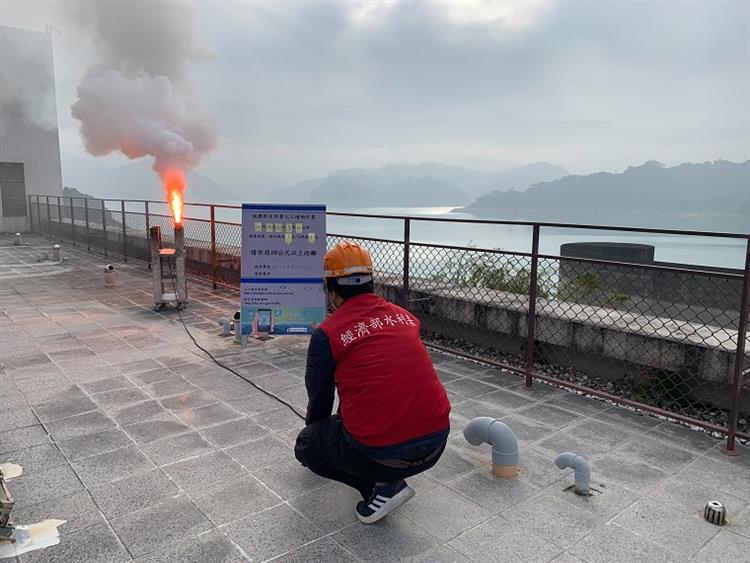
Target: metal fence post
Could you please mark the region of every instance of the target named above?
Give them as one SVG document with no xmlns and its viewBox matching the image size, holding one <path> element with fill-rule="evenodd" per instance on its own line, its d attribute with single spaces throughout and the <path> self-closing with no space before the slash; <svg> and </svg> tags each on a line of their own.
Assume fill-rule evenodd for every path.
<svg viewBox="0 0 750 563">
<path fill-rule="evenodd" d="M 28 210 L 29 224 L 29 228 L 31 232 L 34 232 L 33 211 L 32 213 L 32 195 L 28 195 Z"/>
<path fill-rule="evenodd" d="M 738 456 L 739 452 L 735 448 L 735 435 L 737 431 L 739 399 L 742 389 L 747 332 L 748 310 L 750 303 L 750 235 L 746 242 L 746 256 L 740 307 L 740 315 L 737 334 L 737 347 L 735 359 L 735 364 L 727 438 L 727 444 L 720 450 L 730 456 Z"/>
<path fill-rule="evenodd" d="M 105 200 L 102 198 L 101 203 L 102 220 L 103 242 L 103 246 L 104 256 L 108 255 L 108 244 L 106 226 L 106 211 Z"/>
<path fill-rule="evenodd" d="M 410 287 L 409 289 L 410 274 L 409 270 L 410 262 L 410 226 L 411 218 L 404 218 L 404 238 L 403 261 L 403 281 L 402 285 L 403 289 L 402 307 L 406 309 L 408 308 L 409 300 L 409 295 Z"/>
<path fill-rule="evenodd" d="M 47 216 L 47 220 L 48 234 L 50 238 L 52 237 L 51 217 L 50 202 L 49 195 L 47 195 L 46 198 Z"/>
<path fill-rule="evenodd" d="M 40 235 L 42 231 L 41 223 L 40 206 L 39 195 L 35 196 L 37 212 L 37 223 L 38 223 L 37 227 L 39 231 Z"/>
<path fill-rule="evenodd" d="M 213 289 L 217 289 L 217 264 L 216 239 L 215 205 L 210 205 L 210 225 L 211 247 L 211 273 L 213 285 Z"/>
<path fill-rule="evenodd" d="M 540 224 L 533 224 L 532 247 L 532 258 L 529 285 L 529 302 L 527 320 L 527 345 L 526 350 L 525 389 L 530 389 L 532 386 L 532 376 L 534 365 L 534 353 L 536 309 L 539 244 Z"/>
<path fill-rule="evenodd" d="M 121 200 L 121 210 L 122 232 L 122 240 L 123 258 L 125 263 L 127 263 L 127 234 L 126 221 L 125 204 L 125 200 Z"/>
<path fill-rule="evenodd" d="M 74 198 L 70 196 L 71 225 L 71 229 L 72 245 L 76 246 L 75 218 L 74 205 Z"/>
<path fill-rule="evenodd" d="M 58 227 L 59 231 L 58 236 L 61 242 L 63 241 L 62 231 L 62 205 L 61 196 L 57 196 L 57 200 L 58 222 Z"/>
<path fill-rule="evenodd" d="M 149 205 L 148 200 L 144 201 L 145 224 L 146 230 L 145 234 L 146 240 L 146 248 L 148 265 L 148 269 L 151 270 L 151 249 L 150 228 Z"/>
<path fill-rule="evenodd" d="M 86 237 L 87 251 L 90 251 L 90 232 L 89 215 L 88 198 L 84 198 L 84 209 L 85 217 Z"/>
</svg>

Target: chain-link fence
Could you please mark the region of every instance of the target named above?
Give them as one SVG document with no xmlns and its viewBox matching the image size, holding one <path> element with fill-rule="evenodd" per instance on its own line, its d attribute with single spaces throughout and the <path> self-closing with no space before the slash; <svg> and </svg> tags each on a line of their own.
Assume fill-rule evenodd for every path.
<svg viewBox="0 0 750 563">
<path fill-rule="evenodd" d="M 357 236 L 352 233 L 328 233 L 328 247 L 344 239 L 361 241 L 372 254 L 378 291 L 416 314 L 422 321 L 424 339 L 431 345 L 503 367 L 522 377 L 529 387 L 535 378 L 690 423 L 728 436 L 727 448 L 733 450 L 735 436 L 750 439 L 750 377 L 745 377 L 745 366 L 750 366 L 746 352 L 750 257 L 750 236 L 742 235 L 513 222 L 359 215 L 329 212 L 330 217 L 389 220 L 404 234 L 402 239 Z M 29 203 L 33 230 L 98 251 L 149 260 L 149 227 L 160 225 L 164 244 L 173 244 L 172 217 L 149 210 L 164 206 L 159 202 L 107 200 L 31 196 Z M 574 228 L 655 236 L 708 237 L 733 242 L 746 261 L 744 270 L 656 262 L 651 257 L 631 258 L 633 244 L 610 245 L 598 255 L 590 249 L 575 255 L 542 254 L 539 249 L 546 231 Z M 220 284 L 238 287 L 240 280 L 241 224 L 216 219 L 216 209 L 241 209 L 233 206 L 186 206 L 184 223 L 188 272 Z M 468 224 L 473 230 L 508 224 L 529 229 L 527 251 L 441 244 L 412 238 L 413 227 L 426 224 L 441 224 L 449 229 Z"/>
</svg>

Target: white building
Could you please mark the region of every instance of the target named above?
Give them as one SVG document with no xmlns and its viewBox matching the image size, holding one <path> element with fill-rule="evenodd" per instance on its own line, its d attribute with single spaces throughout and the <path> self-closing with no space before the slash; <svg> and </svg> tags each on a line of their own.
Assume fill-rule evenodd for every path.
<svg viewBox="0 0 750 563">
<path fill-rule="evenodd" d="M 0 26 L 0 233 L 5 232 L 25 231 L 29 229 L 27 204 L 29 194 L 62 195 L 61 169 L 51 39 L 50 34 Z"/>
</svg>

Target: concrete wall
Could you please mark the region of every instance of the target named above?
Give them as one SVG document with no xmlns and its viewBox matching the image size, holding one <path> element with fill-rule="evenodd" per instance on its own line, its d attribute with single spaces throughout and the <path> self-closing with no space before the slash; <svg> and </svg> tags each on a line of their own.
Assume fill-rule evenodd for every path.
<svg viewBox="0 0 750 563">
<path fill-rule="evenodd" d="M 62 185 L 53 64 L 51 39 L 49 34 L 0 26 L 0 162 L 20 162 L 24 164 L 26 194 L 37 194 L 62 195 Z M 0 232 L 24 231 L 29 229 L 28 218 L 4 218 L 0 201 Z"/>
<path fill-rule="evenodd" d="M 616 266 L 578 261 L 571 259 L 561 260 L 559 272 L 559 288 L 564 293 L 567 289 L 575 292 L 576 280 L 582 275 L 589 273 L 596 274 L 601 282 L 601 288 L 590 293 L 622 294 L 626 299 L 616 308 L 624 310 L 636 309 L 642 312 L 650 311 L 654 314 L 664 314 L 690 321 L 710 322 L 722 326 L 735 326 L 738 318 L 742 284 L 742 278 L 729 278 L 720 274 L 742 275 L 742 270 L 698 266 L 654 261 L 654 246 L 618 243 L 572 243 L 562 245 L 560 250 L 561 256 L 632 262 L 675 268 L 689 269 L 703 273 L 686 273 L 626 266 Z"/>
</svg>

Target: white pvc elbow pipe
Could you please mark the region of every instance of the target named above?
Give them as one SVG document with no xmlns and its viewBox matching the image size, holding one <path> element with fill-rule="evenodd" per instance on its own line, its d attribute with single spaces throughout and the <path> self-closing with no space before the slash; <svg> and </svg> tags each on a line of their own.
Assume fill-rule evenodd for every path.
<svg viewBox="0 0 750 563">
<path fill-rule="evenodd" d="M 563 452 L 556 457 L 555 462 L 556 466 L 560 469 L 571 468 L 575 471 L 574 477 L 575 481 L 574 489 L 576 494 L 583 496 L 589 496 L 591 469 L 589 462 L 584 458 L 577 454 L 569 452 Z"/>
<path fill-rule="evenodd" d="M 466 424 L 463 431 L 466 440 L 473 445 L 477 446 L 485 442 L 492 446 L 492 454 L 493 474 L 508 479 L 516 476 L 518 472 L 518 445 L 516 437 L 509 426 L 491 417 L 477 417 Z"/>
</svg>

